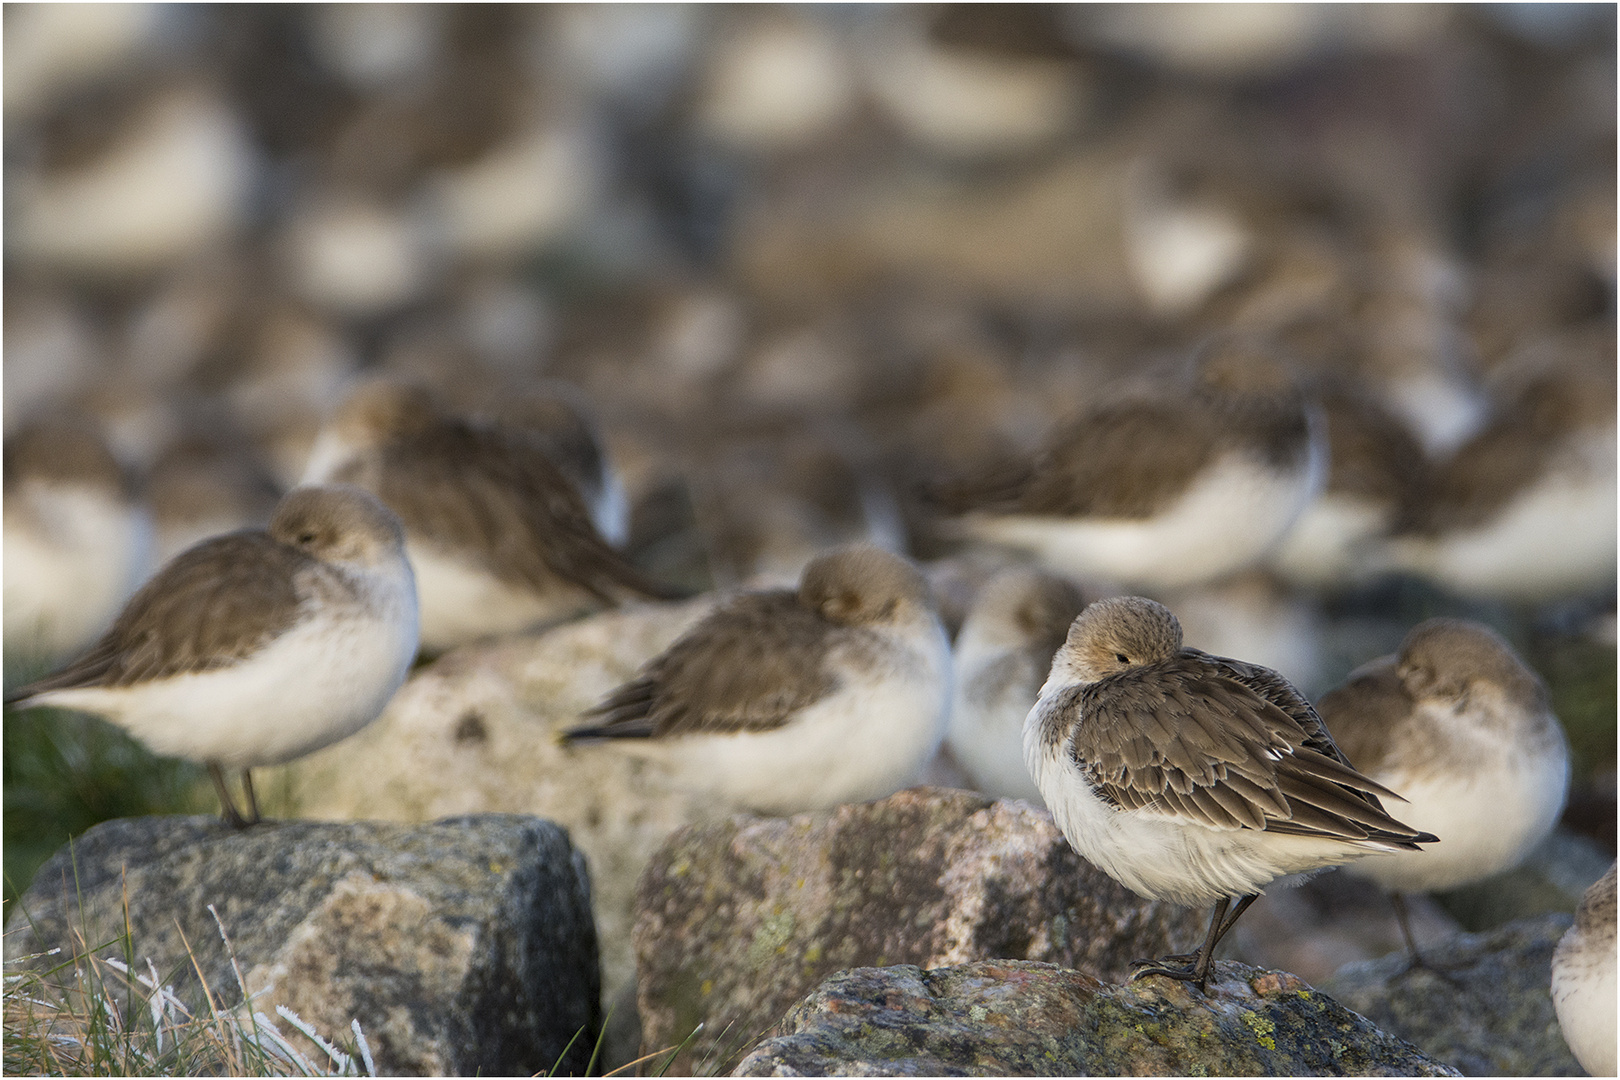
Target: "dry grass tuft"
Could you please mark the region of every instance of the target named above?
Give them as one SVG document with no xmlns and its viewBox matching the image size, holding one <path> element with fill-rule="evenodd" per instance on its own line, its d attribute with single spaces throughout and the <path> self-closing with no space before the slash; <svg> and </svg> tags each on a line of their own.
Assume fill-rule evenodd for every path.
<svg viewBox="0 0 1620 1080">
<path fill-rule="evenodd" d="M 68 956 L 61 950 L 6 959 L 3 983 L 3 1072 L 9 1075 L 74 1076 L 376 1076 L 374 1062 L 358 1021 L 351 1024 L 352 1041 L 337 1046 L 283 1005 L 275 1010 L 292 1034 L 254 1007 L 233 960 L 239 1003 L 224 1009 L 191 955 L 205 996 L 205 1008 L 180 1001 L 149 959 L 136 961 L 127 930 L 122 939 L 92 947 L 80 938 Z"/>
</svg>

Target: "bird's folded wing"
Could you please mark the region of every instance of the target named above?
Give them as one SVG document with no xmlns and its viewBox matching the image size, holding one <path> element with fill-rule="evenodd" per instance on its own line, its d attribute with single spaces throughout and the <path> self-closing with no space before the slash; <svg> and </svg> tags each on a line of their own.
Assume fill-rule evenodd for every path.
<svg viewBox="0 0 1620 1080">
<path fill-rule="evenodd" d="M 985 511 L 990 513 L 1134 518 L 1149 516 L 1181 492 L 1218 449 L 1212 416 L 1186 397 L 1168 394 L 1159 398 L 1129 397 L 1099 406 L 1053 433 L 1035 456 L 1026 462 L 1003 461 L 979 473 L 937 486 L 935 499 L 949 512 Z"/>
<path fill-rule="evenodd" d="M 108 632 L 86 653 L 60 671 L 19 689 L 10 699 L 21 700 L 51 690 L 89 686 L 115 687 L 213 669 L 244 659 L 298 621 L 303 611 L 296 578 L 315 564 L 312 559 L 297 549 L 277 542 L 259 530 L 250 530 L 213 537 L 181 553 L 135 594 Z"/>
<path fill-rule="evenodd" d="M 1413 709 L 1413 702 L 1399 678 L 1393 655 L 1368 664 L 1352 673 L 1346 683 L 1320 698 L 1317 707 L 1334 740 L 1349 761 L 1360 769 L 1377 773 L 1389 764 L 1393 745 L 1388 733 Z"/>
<path fill-rule="evenodd" d="M 1279 685 L 1249 686 L 1238 672 L 1197 654 L 1185 654 L 1151 669 L 1152 679 L 1120 676 L 1086 687 L 1080 703 L 1087 721 L 1076 726 L 1073 752 L 1076 762 L 1104 799 L 1123 809 L 1147 811 L 1177 821 L 1223 830 L 1246 828 L 1356 840 L 1372 838 L 1406 842 L 1422 835 L 1386 815 L 1375 796 L 1388 791 L 1345 764 L 1312 711 L 1305 725 L 1294 714 L 1311 709 L 1282 679 L 1269 672 Z"/>
<path fill-rule="evenodd" d="M 646 666 L 641 673 L 585 715 L 603 718 L 601 723 L 567 731 L 568 738 L 659 738 L 688 734 L 770 730 L 784 725 L 797 711 L 824 698 L 837 688 L 838 680 L 826 667 L 832 636 L 838 634 L 785 590 L 743 595 L 715 611 Z"/>
<path fill-rule="evenodd" d="M 455 423 L 386 445 L 366 459 L 352 463 L 336 477 L 369 487 L 400 516 L 408 532 L 450 551 L 481 551 L 485 567 L 496 577 L 545 591 L 564 581 L 612 603 L 625 589 L 650 598 L 675 598 L 675 593 L 646 577 L 598 534 L 582 497 L 535 444 L 500 432 Z"/>
</svg>

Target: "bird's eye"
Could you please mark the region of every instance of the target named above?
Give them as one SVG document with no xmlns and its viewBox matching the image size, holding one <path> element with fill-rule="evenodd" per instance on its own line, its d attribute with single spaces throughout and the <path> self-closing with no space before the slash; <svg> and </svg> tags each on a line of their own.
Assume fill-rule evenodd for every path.
<svg viewBox="0 0 1620 1080">
<path fill-rule="evenodd" d="M 316 534 L 309 531 L 298 534 L 297 540 L 300 545 L 308 545 L 314 543 L 316 539 Z"/>
<path fill-rule="evenodd" d="M 1115 652 L 1116 659 L 1121 663 L 1129 663 L 1129 658 L 1124 654 Z"/>
</svg>

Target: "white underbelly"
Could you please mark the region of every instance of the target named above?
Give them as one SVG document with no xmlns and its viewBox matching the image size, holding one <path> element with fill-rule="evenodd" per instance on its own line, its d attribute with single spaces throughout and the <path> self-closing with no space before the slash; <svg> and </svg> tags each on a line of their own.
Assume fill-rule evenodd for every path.
<svg viewBox="0 0 1620 1080">
<path fill-rule="evenodd" d="M 920 664 L 877 681 L 847 686 L 804 710 L 788 724 L 771 731 L 722 735 L 688 735 L 652 741 L 641 748 L 669 761 L 680 784 L 705 790 L 733 805 L 781 816 L 885 797 L 916 781 L 924 765 L 934 757 L 946 733 L 950 700 L 950 651 L 941 631 Z"/>
<path fill-rule="evenodd" d="M 996 797 L 1025 799 L 1040 806 L 1042 798 L 1025 762 L 1022 741 L 1023 720 L 1036 699 L 1046 672 L 1036 673 L 1020 669 L 1007 683 L 988 694 L 972 684 L 972 677 L 1005 653 L 982 654 L 959 641 L 960 653 L 956 662 L 957 679 L 946 740 L 955 759 L 981 792 Z"/>
<path fill-rule="evenodd" d="M 385 619 L 355 617 L 334 623 L 306 621 L 247 659 L 229 667 L 121 688 L 87 687 L 42 694 L 41 703 L 93 712 L 117 723 L 157 753 L 239 768 L 276 764 L 302 756 L 354 733 L 377 716 L 404 680 L 417 646 L 413 620 L 396 616 Z"/>
<path fill-rule="evenodd" d="M 1392 891 L 1436 891 L 1459 887 L 1514 867 L 1551 832 L 1565 805 L 1569 775 L 1567 750 L 1529 757 L 1508 747 L 1494 760 L 1444 776 L 1423 778 L 1410 769 L 1382 769 L 1375 778 L 1408 801 L 1386 800 L 1386 811 L 1405 824 L 1435 834 L 1440 842 L 1417 850 L 1373 855 L 1358 862 L 1349 872 L 1365 877 Z"/>
<path fill-rule="evenodd" d="M 144 510 L 117 503 L 97 492 L 31 490 L 25 489 L 9 496 L 5 515 L 3 622 L 6 652 L 48 659 L 64 657 L 80 651 L 106 630 L 151 568 L 154 545 L 153 525 Z"/>
<path fill-rule="evenodd" d="M 514 633 L 573 617 L 602 606 L 581 589 L 563 588 L 542 596 L 521 585 L 504 582 L 484 570 L 446 556 L 425 544 L 407 541 L 407 554 L 415 572 L 421 621 L 421 647 L 424 652 L 437 653 L 479 638 Z"/>
<path fill-rule="evenodd" d="M 1206 905 L 1222 898 L 1257 894 L 1277 879 L 1337 866 L 1362 857 L 1370 850 L 1351 842 L 1242 829 L 1222 830 L 1115 810 L 1093 793 L 1067 758 L 1065 746 L 1041 747 L 1036 724 L 1026 723 L 1025 744 L 1031 770 L 1060 829 L 1079 854 L 1139 896 L 1191 906 Z"/>
<path fill-rule="evenodd" d="M 1390 525 L 1390 511 L 1366 500 L 1338 494 L 1324 493 L 1307 507 L 1273 552 L 1269 563 L 1287 580 L 1306 587 L 1319 588 L 1357 583 L 1370 576 L 1376 564 L 1375 550 Z"/>
<path fill-rule="evenodd" d="M 1034 515 L 968 515 L 961 524 L 964 530 L 984 540 L 1028 550 L 1048 569 L 1082 579 L 1108 579 L 1151 588 L 1168 588 L 1212 580 L 1256 562 L 1283 537 L 1314 494 L 1321 477 L 1313 462 L 1282 474 L 1242 458 L 1232 458 L 1213 469 L 1168 509 L 1149 519 L 1084 519 Z"/>
<path fill-rule="evenodd" d="M 1559 1024 L 1566 1042 L 1581 1065 L 1592 1076 L 1615 1076 L 1617 1063 L 1617 1035 L 1616 956 L 1612 926 L 1606 948 L 1590 948 L 1582 954 L 1570 951 L 1574 942 L 1568 937 L 1561 943 L 1553 961 L 1551 991 Z"/>
<path fill-rule="evenodd" d="M 1543 480 L 1517 497 L 1486 525 L 1433 538 L 1406 538 L 1397 545 L 1394 556 L 1402 568 L 1416 571 L 1459 593 L 1508 599 L 1539 600 L 1588 591 L 1614 582 L 1616 573 L 1617 513 L 1620 509 L 1617 493 L 1613 433 L 1578 451 L 1587 463 Z"/>
</svg>

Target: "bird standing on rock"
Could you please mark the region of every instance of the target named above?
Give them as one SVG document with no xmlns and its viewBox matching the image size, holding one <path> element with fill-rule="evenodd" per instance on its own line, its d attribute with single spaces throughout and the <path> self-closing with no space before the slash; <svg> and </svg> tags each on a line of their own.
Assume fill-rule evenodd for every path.
<svg viewBox="0 0 1620 1080">
<path fill-rule="evenodd" d="M 669 762 L 685 785 L 705 789 L 726 803 L 784 815 L 886 796 L 911 782 L 943 740 L 950 702 L 951 652 L 928 582 L 910 562 L 871 545 L 851 545 L 819 555 L 803 571 L 798 588 L 739 593 L 722 603 L 588 714 L 602 720 L 564 732 L 565 741 L 614 739 L 633 751 Z"/>
<path fill-rule="evenodd" d="M 1417 826 L 1439 833 L 1447 841 L 1434 852 L 1381 854 L 1358 862 L 1346 871 L 1372 880 L 1391 893 L 1412 961 L 1423 963 L 1409 927 L 1401 891 L 1440 891 L 1469 884 L 1514 867 L 1552 831 L 1565 805 L 1571 768 L 1567 740 L 1541 680 L 1496 633 L 1478 623 L 1439 617 L 1419 624 L 1408 633 L 1397 652 L 1365 664 L 1317 702 L 1318 711 L 1339 745 L 1374 779 L 1402 791 L 1410 806 L 1402 813 Z"/>
<path fill-rule="evenodd" d="M 348 482 L 372 491 L 401 518 L 420 597 L 422 650 L 433 654 L 477 638 L 515 632 L 556 622 L 629 599 L 672 599 L 677 594 L 646 577 L 598 534 L 581 496 L 528 434 L 446 416 L 428 390 L 408 384 L 377 380 L 360 385 L 326 424 L 312 451 L 303 482 Z"/>
<path fill-rule="evenodd" d="M 7 696 L 18 707 L 52 706 L 94 713 L 125 729 L 154 751 L 204 763 L 214 781 L 226 820 L 239 828 L 259 819 L 249 768 L 291 761 L 353 734 L 379 715 L 404 679 L 417 647 L 416 593 L 399 520 L 367 491 L 341 486 L 297 488 L 282 499 L 266 529 L 245 529 L 205 540 L 176 556 L 131 598 L 106 634 L 74 663 Z M 248 814 L 237 811 L 223 777 L 225 767 L 241 769 Z"/>
<path fill-rule="evenodd" d="M 1142 597 L 1116 597 L 1092 603 L 1074 622 L 1023 729 L 1026 762 L 1061 830 L 1079 853 L 1139 896 L 1189 905 L 1216 904 L 1201 951 L 1138 963 L 1134 978 L 1156 973 L 1205 986 L 1216 946 L 1264 887 L 1279 878 L 1326 869 L 1375 852 L 1412 850 L 1438 839 L 1389 817 L 1378 797 L 1401 797 L 1355 770 L 1339 750 L 1311 704 L 1276 671 L 1184 647 L 1180 625 L 1168 608 Z"/>
</svg>

